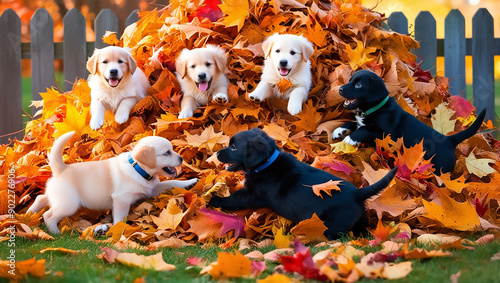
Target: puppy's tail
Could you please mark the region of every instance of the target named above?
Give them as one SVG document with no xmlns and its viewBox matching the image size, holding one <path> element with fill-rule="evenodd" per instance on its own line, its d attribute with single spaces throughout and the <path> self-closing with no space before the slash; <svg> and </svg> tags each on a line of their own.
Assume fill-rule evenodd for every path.
<svg viewBox="0 0 500 283">
<path fill-rule="evenodd" d="M 380 180 L 374 184 L 357 190 L 356 193 L 356 199 L 360 201 L 364 201 L 370 197 L 374 195 L 375 195 L 388 186 L 394 177 L 399 167 L 395 167 Z"/>
<path fill-rule="evenodd" d="M 483 121 L 485 117 L 486 111 L 486 109 L 483 109 L 477 117 L 476 119 L 470 127 L 456 134 L 449 136 L 448 137 L 448 138 L 454 146 L 456 146 L 466 139 L 467 139 L 476 134 Z"/>
<path fill-rule="evenodd" d="M 72 131 L 62 135 L 55 141 L 51 150 L 48 157 L 49 161 L 49 164 L 51 168 L 53 175 L 57 175 L 63 172 L 67 167 L 67 166 L 64 162 L 62 156 L 64 148 L 66 144 L 76 132 Z"/>
</svg>

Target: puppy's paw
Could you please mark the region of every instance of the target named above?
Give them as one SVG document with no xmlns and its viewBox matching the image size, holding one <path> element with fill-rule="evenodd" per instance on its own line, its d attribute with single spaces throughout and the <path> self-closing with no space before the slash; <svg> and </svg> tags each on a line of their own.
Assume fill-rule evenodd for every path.
<svg viewBox="0 0 500 283">
<path fill-rule="evenodd" d="M 128 121 L 129 117 L 129 114 L 124 112 L 117 112 L 115 115 L 115 120 L 118 124 L 122 124 Z"/>
<path fill-rule="evenodd" d="M 108 224 L 104 224 L 97 226 L 94 230 L 94 235 L 104 235 L 109 231 L 110 227 L 110 225 Z"/>
<path fill-rule="evenodd" d="M 193 117 L 193 111 L 189 110 L 184 110 L 186 109 L 182 110 L 181 111 L 179 114 L 178 119 L 183 119 L 191 117 Z"/>
<path fill-rule="evenodd" d="M 183 181 L 185 185 L 184 189 L 189 189 L 195 186 L 199 180 L 198 178 L 193 178 L 185 181 Z"/>
<path fill-rule="evenodd" d="M 350 132 L 350 130 L 346 128 L 340 127 L 339 127 L 335 129 L 332 134 L 332 138 L 335 139 L 346 137 Z"/>
<path fill-rule="evenodd" d="M 103 125 L 104 123 L 104 119 L 99 119 L 92 117 L 90 121 L 90 126 L 92 130 L 96 130 L 100 129 Z"/>
<path fill-rule="evenodd" d="M 295 115 L 299 114 L 302 110 L 302 104 L 294 103 L 289 103 L 287 108 L 288 112 L 292 115 Z"/>
<path fill-rule="evenodd" d="M 227 103 L 229 100 L 227 94 L 223 93 L 217 93 L 215 96 L 214 94 L 213 101 L 220 103 Z"/>
<path fill-rule="evenodd" d="M 343 140 L 343 142 L 348 144 L 352 146 L 356 146 L 360 144 L 360 142 L 358 141 L 353 140 L 350 136 L 346 136 Z"/>
<path fill-rule="evenodd" d="M 260 98 L 256 95 L 252 93 L 250 95 L 249 93 L 249 98 L 252 102 L 253 101 L 257 103 L 260 103 L 262 101 L 261 98 Z"/>
</svg>

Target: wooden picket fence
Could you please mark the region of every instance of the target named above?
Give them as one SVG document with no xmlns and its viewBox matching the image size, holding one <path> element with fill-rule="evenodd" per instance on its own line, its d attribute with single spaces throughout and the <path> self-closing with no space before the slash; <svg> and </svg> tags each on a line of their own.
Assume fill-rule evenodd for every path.
<svg viewBox="0 0 500 283">
<path fill-rule="evenodd" d="M 63 19 L 64 29 L 64 42 L 53 42 L 53 20 L 45 9 L 37 9 L 30 22 L 31 42 L 21 42 L 21 20 L 14 11 L 9 9 L 4 12 L 0 20 L 0 144 L 8 143 L 13 137 L 22 138 L 21 76 L 21 59 L 31 59 L 32 71 L 32 100 L 41 100 L 39 93 L 55 85 L 54 68 L 54 59 L 63 59 L 64 79 L 64 90 L 69 90 L 76 78 L 86 78 L 88 74 L 85 65 L 87 59 L 92 53 L 94 49 L 106 46 L 101 40 L 106 31 L 118 32 L 118 21 L 116 15 L 109 9 L 102 10 L 95 19 L 95 42 L 86 42 L 85 17 L 76 9 L 70 10 Z M 465 19 L 458 10 L 452 10 L 445 19 L 445 39 L 436 39 L 436 21 L 429 12 L 421 12 L 415 20 L 415 39 L 420 42 L 421 48 L 414 51 L 420 63 L 423 59 L 422 68 L 436 74 L 436 56 L 445 56 L 445 76 L 453 78 L 450 82 L 450 90 L 453 95 L 466 95 L 465 56 L 470 54 L 473 58 L 473 102 L 477 109 L 488 109 L 486 118 L 495 121 L 494 56 L 500 54 L 500 38 L 494 38 L 494 22 L 490 13 L 485 9 L 479 9 L 473 19 L 473 38 L 465 38 Z M 402 12 L 394 12 L 387 20 L 388 27 L 394 31 L 408 35 L 408 21 Z M 128 25 L 138 20 L 137 11 L 133 11 L 128 18 L 126 24 Z"/>
</svg>

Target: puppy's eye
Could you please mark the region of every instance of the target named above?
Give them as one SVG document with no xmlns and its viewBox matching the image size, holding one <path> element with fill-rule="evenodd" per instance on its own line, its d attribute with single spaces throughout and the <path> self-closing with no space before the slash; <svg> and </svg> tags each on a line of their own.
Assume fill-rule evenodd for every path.
<svg viewBox="0 0 500 283">
<path fill-rule="evenodd" d="M 194 69 L 196 66 L 195 65 L 191 65 L 190 68 Z"/>
<path fill-rule="evenodd" d="M 212 64 L 209 62 L 208 61 L 205 65 L 208 67 L 210 67 Z"/>
<path fill-rule="evenodd" d="M 236 144 L 235 146 L 234 144 L 230 146 L 231 150 L 235 151 L 236 150 L 237 150 Z"/>
<path fill-rule="evenodd" d="M 278 49 L 274 51 L 277 53 L 280 53 L 280 49 Z"/>
<path fill-rule="evenodd" d="M 118 61 L 119 65 L 120 64 L 124 63 L 120 58 Z"/>
<path fill-rule="evenodd" d="M 169 156 L 171 153 L 172 152 L 168 151 L 164 153 L 165 156 Z"/>
<path fill-rule="evenodd" d="M 296 54 L 296 52 L 292 50 L 291 52 L 290 50 L 290 53 L 292 56 Z"/>
<path fill-rule="evenodd" d="M 361 82 L 357 82 L 355 85 L 355 88 L 362 88 L 362 86 Z"/>
<path fill-rule="evenodd" d="M 103 62 L 102 60 L 102 63 L 107 64 L 108 62 L 108 60 L 104 60 Z"/>
</svg>

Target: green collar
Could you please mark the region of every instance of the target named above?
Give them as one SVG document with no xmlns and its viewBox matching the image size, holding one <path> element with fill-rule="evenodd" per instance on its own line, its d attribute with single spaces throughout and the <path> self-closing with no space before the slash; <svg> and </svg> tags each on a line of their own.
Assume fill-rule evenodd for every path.
<svg viewBox="0 0 500 283">
<path fill-rule="evenodd" d="M 359 109 L 356 110 L 356 115 L 361 117 L 365 117 L 380 109 L 380 108 L 386 104 L 389 99 L 389 97 L 388 95 L 385 99 L 375 106 L 371 108 L 366 111 L 365 112 Z"/>
</svg>

